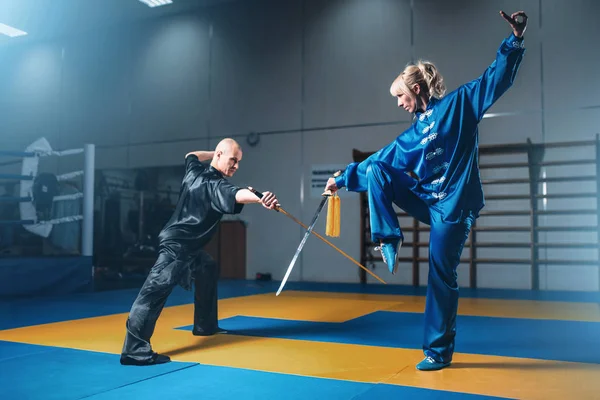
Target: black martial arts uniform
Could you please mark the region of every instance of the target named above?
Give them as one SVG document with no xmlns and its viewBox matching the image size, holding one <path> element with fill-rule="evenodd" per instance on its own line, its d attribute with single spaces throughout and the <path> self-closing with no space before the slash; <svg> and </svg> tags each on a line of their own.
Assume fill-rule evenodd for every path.
<svg viewBox="0 0 600 400">
<path fill-rule="evenodd" d="M 239 188 L 228 182 L 221 172 L 211 166 L 203 165 L 194 154 L 186 157 L 186 170 L 181 187 L 179 199 L 174 213 L 159 235 L 159 255 L 136 299 L 131 309 L 126 325 L 127 331 L 121 357 L 121 364 L 146 365 L 167 362 L 169 358 L 152 351 L 150 340 L 158 318 L 172 289 L 179 284 L 188 291 L 195 285 L 194 302 L 194 325 L 193 334 L 198 335 L 211 335 L 217 332 L 218 327 L 217 298 L 217 285 L 219 274 L 219 266 L 202 248 L 211 239 L 219 224 L 223 214 L 236 214 L 242 212 L 243 204 L 236 203 L 235 196 Z"/>
</svg>

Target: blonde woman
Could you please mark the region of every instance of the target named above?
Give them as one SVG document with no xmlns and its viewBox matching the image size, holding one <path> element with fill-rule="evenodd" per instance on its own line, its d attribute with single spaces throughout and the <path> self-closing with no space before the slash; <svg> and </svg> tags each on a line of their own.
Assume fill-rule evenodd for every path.
<svg viewBox="0 0 600 400">
<path fill-rule="evenodd" d="M 500 45 L 495 60 L 480 77 L 461 86 L 447 95 L 443 79 L 434 64 L 424 61 L 408 66 L 392 83 L 390 91 L 397 100 L 398 106 L 414 115 L 414 123 L 391 143 L 360 163 L 350 163 L 341 175 L 328 181 L 325 188 L 334 191 L 344 187 L 349 191 L 368 192 L 372 241 L 380 244 L 379 249 L 391 273 L 396 273 L 398 254 L 403 238 L 392 202 L 430 227 L 429 272 L 425 314 L 424 360 L 417 365 L 417 369 L 427 371 L 438 370 L 450 365 L 454 350 L 458 301 L 457 269 L 462 251 L 473 222 L 484 205 L 484 200 L 478 165 L 478 125 L 487 110 L 512 86 L 524 54 L 523 36 L 527 25 L 527 15 L 520 11 L 509 16 L 503 12 L 499 14 L 511 25 L 512 33 Z"/>
</svg>

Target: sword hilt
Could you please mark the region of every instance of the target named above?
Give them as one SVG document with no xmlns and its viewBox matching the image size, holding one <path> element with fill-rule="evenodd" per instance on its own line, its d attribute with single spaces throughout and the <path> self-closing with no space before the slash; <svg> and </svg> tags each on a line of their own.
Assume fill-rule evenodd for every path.
<svg viewBox="0 0 600 400">
<path fill-rule="evenodd" d="M 330 190 L 325 190 L 322 194 L 322 196 L 333 196 L 333 192 Z M 337 177 L 342 174 L 340 173 L 343 171 L 339 170 L 333 174 L 333 177 Z"/>
<path fill-rule="evenodd" d="M 260 199 L 262 199 L 264 195 L 260 192 L 253 188 L 249 186 L 248 185 L 247 189 L 257 196 Z M 273 209 L 278 212 L 283 209 L 278 205 Z"/>
<path fill-rule="evenodd" d="M 262 199 L 263 195 L 261 192 L 259 192 L 253 188 L 249 186 L 246 188 L 251 191 L 254 194 L 260 199 Z"/>
</svg>

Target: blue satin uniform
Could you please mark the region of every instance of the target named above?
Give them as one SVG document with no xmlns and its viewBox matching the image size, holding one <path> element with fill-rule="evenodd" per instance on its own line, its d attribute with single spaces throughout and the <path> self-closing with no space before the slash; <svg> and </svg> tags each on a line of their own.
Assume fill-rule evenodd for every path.
<svg viewBox="0 0 600 400">
<path fill-rule="evenodd" d="M 431 98 L 425 111 L 415 113 L 415 122 L 392 142 L 362 162 L 349 164 L 343 173 L 336 178 L 336 185 L 349 191 L 368 192 L 372 240 L 377 244 L 380 239 L 403 238 L 392 202 L 419 220 L 431 226 L 429 253 L 429 275 L 425 316 L 424 352 L 438 362 L 450 362 L 453 354 L 458 294 L 456 269 L 472 224 L 484 206 L 484 199 L 478 164 L 478 125 L 487 110 L 512 86 L 525 52 L 523 40 L 512 34 L 500 44 L 495 60 L 480 77 L 459 87 L 440 99 Z M 407 172 L 413 172 L 419 179 L 409 176 Z"/>
</svg>

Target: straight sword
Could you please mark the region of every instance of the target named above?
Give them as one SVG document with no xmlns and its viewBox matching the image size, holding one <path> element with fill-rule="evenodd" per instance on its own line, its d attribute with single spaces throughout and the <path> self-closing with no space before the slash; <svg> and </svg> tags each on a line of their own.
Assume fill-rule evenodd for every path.
<svg viewBox="0 0 600 400">
<path fill-rule="evenodd" d="M 313 229 L 318 217 L 329 197 L 329 195 L 325 195 L 320 203 L 316 212 L 307 230 L 304 235 L 302 240 L 298 247 L 282 281 L 276 295 L 277 296 L 279 295 L 285 285 L 294 266 L 297 259 Z"/>
</svg>

